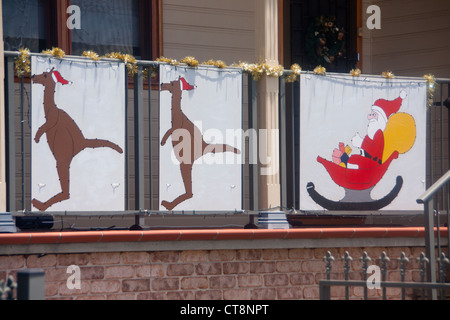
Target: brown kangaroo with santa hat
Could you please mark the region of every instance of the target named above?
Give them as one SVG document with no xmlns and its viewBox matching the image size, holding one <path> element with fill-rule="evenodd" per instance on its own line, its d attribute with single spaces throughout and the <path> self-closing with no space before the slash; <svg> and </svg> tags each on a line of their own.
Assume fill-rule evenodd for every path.
<svg viewBox="0 0 450 320">
<path fill-rule="evenodd" d="M 168 138 L 172 135 L 172 144 L 175 151 L 175 155 L 180 164 L 180 169 L 185 189 L 185 193 L 181 195 L 171 202 L 165 201 L 160 202 L 167 210 L 171 210 L 184 201 L 193 197 L 192 182 L 192 168 L 195 161 L 208 153 L 231 152 L 240 154 L 239 150 L 231 146 L 224 144 L 209 144 L 204 141 L 201 131 L 187 117 L 182 111 L 181 106 L 182 94 L 183 90 L 189 91 L 196 88 L 187 82 L 183 77 L 179 77 L 178 79 L 170 82 L 161 84 L 161 91 L 167 91 L 171 93 L 172 97 L 172 106 L 171 110 L 172 124 L 171 128 L 166 132 L 161 141 L 161 145 L 164 146 Z"/>
<path fill-rule="evenodd" d="M 54 101 L 55 88 L 58 82 L 63 85 L 72 84 L 63 78 L 60 73 L 53 68 L 44 73 L 32 75 L 32 83 L 44 85 L 44 99 L 43 103 L 46 122 L 38 129 L 34 139 L 36 143 L 39 143 L 41 137 L 45 132 L 49 147 L 54 156 L 61 187 L 61 192 L 52 197 L 44 203 L 34 198 L 32 201 L 33 206 L 39 210 L 44 211 L 54 204 L 66 200 L 70 198 L 70 165 L 72 160 L 78 153 L 87 148 L 95 148 L 108 147 L 113 149 L 122 154 L 123 150 L 117 145 L 107 140 L 93 139 L 86 139 L 76 123 L 64 110 L 58 108 Z"/>
</svg>

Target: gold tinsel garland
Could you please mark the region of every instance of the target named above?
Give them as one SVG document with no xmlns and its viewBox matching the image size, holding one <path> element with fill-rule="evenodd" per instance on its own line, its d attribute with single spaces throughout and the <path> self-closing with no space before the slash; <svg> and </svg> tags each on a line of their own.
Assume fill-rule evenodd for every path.
<svg viewBox="0 0 450 320">
<path fill-rule="evenodd" d="M 82 56 L 91 58 L 92 60 L 97 61 L 101 58 L 100 57 L 96 52 L 92 51 L 84 51 L 82 54 Z"/>
<path fill-rule="evenodd" d="M 291 69 L 293 73 L 289 75 L 286 77 L 285 81 L 289 83 L 294 82 L 297 80 L 298 76 L 300 76 L 302 70 L 300 66 L 297 64 L 293 64 L 291 67 Z"/>
<path fill-rule="evenodd" d="M 427 81 L 427 105 L 428 107 L 432 107 L 434 103 L 434 94 L 436 86 L 436 82 L 435 77 L 431 74 L 427 74 L 423 76 Z"/>
<path fill-rule="evenodd" d="M 356 69 L 352 69 L 350 72 L 350 74 L 354 77 L 359 77 L 361 74 L 361 70 L 357 68 Z"/>
<path fill-rule="evenodd" d="M 108 53 L 103 57 L 114 59 L 118 59 L 124 62 L 126 66 L 128 73 L 128 75 L 133 76 L 138 73 L 137 72 L 138 70 L 137 63 L 136 59 L 130 54 L 125 54 L 118 52 L 110 52 L 112 53 Z"/>
<path fill-rule="evenodd" d="M 44 54 L 51 55 L 57 58 L 61 59 L 65 57 L 65 53 L 62 49 L 55 47 L 54 47 L 51 49 L 43 50 L 42 53 Z"/>
<path fill-rule="evenodd" d="M 260 80 L 263 76 L 280 77 L 284 74 L 284 67 L 280 65 L 274 66 L 263 63 L 257 64 L 253 64 L 245 62 L 240 62 L 237 64 L 233 64 L 232 67 L 238 67 L 251 74 L 255 80 Z M 26 48 L 20 48 L 18 56 L 14 59 L 16 72 L 19 77 L 31 74 L 30 50 Z M 134 76 L 137 72 L 137 61 L 131 54 L 123 54 L 119 52 L 112 52 L 103 56 L 107 58 L 119 59 L 125 63 L 129 75 Z M 427 103 L 428 107 L 432 106 L 434 102 L 434 94 L 436 86 L 436 82 L 435 78 L 431 73 L 423 76 L 427 81 Z M 298 64 L 294 64 L 290 67 L 293 73 L 286 77 L 286 82 L 294 82 L 301 73 L 302 69 Z M 53 47 L 52 49 L 42 51 L 43 54 L 48 54 L 60 59 L 65 58 L 65 53 L 61 48 Z M 205 65 L 215 66 L 219 68 L 228 68 L 224 61 L 211 59 L 201 63 Z M 193 56 L 187 56 L 180 61 L 191 67 L 196 67 L 200 64 Z M 144 78 L 152 77 L 157 74 L 157 67 L 143 68 Z M 92 60 L 97 61 L 101 58 L 98 54 L 93 51 L 83 51 L 82 56 L 91 58 Z M 176 60 L 163 57 L 159 57 L 156 61 L 170 64 L 175 66 L 181 64 Z M 314 69 L 313 73 L 319 75 L 326 75 L 326 68 L 319 65 Z M 385 71 L 381 75 L 387 79 L 393 79 L 395 76 L 392 71 Z M 361 69 L 353 69 L 349 72 L 353 77 L 357 77 L 361 75 Z"/>
<path fill-rule="evenodd" d="M 227 68 L 227 66 L 225 62 L 221 60 L 217 60 L 210 59 L 210 60 L 202 62 L 202 66 L 203 65 L 215 66 L 221 69 L 223 69 Z"/>
<path fill-rule="evenodd" d="M 190 56 L 186 56 L 186 57 L 180 60 L 180 62 L 185 64 L 191 67 L 198 67 L 199 65 L 199 61 L 195 59 L 195 57 Z"/>
<path fill-rule="evenodd" d="M 326 68 L 320 65 L 316 67 L 313 71 L 314 74 L 319 75 L 325 75 L 326 73 Z"/>
<path fill-rule="evenodd" d="M 160 57 L 155 60 L 158 62 L 167 63 L 174 66 L 181 64 L 176 60 L 174 59 L 170 59 L 165 57 Z"/>
<path fill-rule="evenodd" d="M 15 61 L 15 67 L 17 75 L 20 77 L 28 75 L 31 73 L 31 68 L 30 53 L 29 49 L 24 48 L 20 48 L 19 51 L 19 55 L 15 58 L 14 63 Z"/>
<path fill-rule="evenodd" d="M 238 67 L 251 74 L 254 80 L 258 80 L 262 78 L 264 76 L 276 77 L 280 77 L 283 75 L 284 71 L 284 67 L 280 65 L 277 66 L 269 65 L 265 63 L 256 64 L 252 64 L 245 62 L 240 62 L 237 64 L 232 65 L 232 67 Z"/>
<path fill-rule="evenodd" d="M 395 76 L 393 72 L 391 71 L 385 71 L 381 74 L 384 78 L 389 79 L 393 79 Z"/>
</svg>

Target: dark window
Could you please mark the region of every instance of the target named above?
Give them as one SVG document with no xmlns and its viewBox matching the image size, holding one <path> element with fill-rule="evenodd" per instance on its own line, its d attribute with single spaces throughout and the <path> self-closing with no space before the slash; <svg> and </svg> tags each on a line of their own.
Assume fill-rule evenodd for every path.
<svg viewBox="0 0 450 320">
<path fill-rule="evenodd" d="M 72 54 L 79 55 L 86 50 L 92 50 L 101 55 L 111 52 L 119 52 L 131 54 L 138 58 L 142 57 L 140 46 L 140 27 L 139 0 L 99 0 L 95 1 L 89 0 L 71 0 L 71 5 L 76 5 L 80 8 L 81 18 L 81 29 L 72 29 Z"/>
<path fill-rule="evenodd" d="M 39 52 L 47 48 L 46 15 L 46 9 L 45 0 L 23 0 L 19 1 L 15 0 L 3 0 L 2 4 L 3 22 L 4 50 L 17 51 L 19 48 L 24 47 L 28 48 L 33 52 Z"/>
<path fill-rule="evenodd" d="M 15 51 L 22 47 L 26 47 L 32 52 L 37 52 L 54 47 L 58 47 L 64 50 L 66 54 L 79 55 L 84 51 L 91 50 L 96 52 L 100 55 L 111 52 L 119 52 L 131 54 L 140 59 L 151 60 L 160 56 L 161 44 L 161 29 L 160 25 L 161 17 L 161 0 L 19 0 L 2 0 L 3 26 L 5 50 Z M 67 22 L 74 12 L 67 13 L 67 9 L 71 4 L 80 7 L 80 29 L 68 28 Z"/>
<path fill-rule="evenodd" d="M 326 67 L 327 71 L 340 72 L 348 72 L 355 67 L 358 60 L 358 56 L 356 48 L 356 0 L 290 0 L 290 15 L 291 55 L 292 63 L 298 63 L 305 70 L 312 70 L 319 64 Z M 330 28 L 323 28 L 315 24 L 322 18 L 321 24 L 330 23 Z M 342 41 L 338 39 L 341 31 Z"/>
</svg>

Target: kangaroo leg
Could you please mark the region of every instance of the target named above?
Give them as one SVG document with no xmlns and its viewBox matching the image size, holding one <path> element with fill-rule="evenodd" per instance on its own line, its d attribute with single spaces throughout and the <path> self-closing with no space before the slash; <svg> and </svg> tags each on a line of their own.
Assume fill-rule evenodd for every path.
<svg viewBox="0 0 450 320">
<path fill-rule="evenodd" d="M 122 154 L 123 152 L 122 148 L 121 148 L 117 145 L 107 140 L 97 139 L 86 139 L 84 145 L 85 143 L 85 148 L 97 148 L 108 147 L 115 150 L 119 153 Z"/>
<path fill-rule="evenodd" d="M 61 192 L 54 196 L 44 203 L 36 199 L 31 200 L 34 207 L 41 211 L 45 211 L 51 206 L 56 203 L 69 199 L 70 197 L 69 188 L 70 190 L 70 161 L 62 163 L 57 161 L 57 170 L 60 182 L 61 188 Z"/>
<path fill-rule="evenodd" d="M 187 164 L 182 163 L 180 166 L 181 173 L 185 188 L 185 193 L 181 195 L 171 202 L 163 201 L 161 203 L 166 209 L 170 211 L 182 202 L 193 197 L 192 188 L 192 168 L 193 164 Z"/>
<path fill-rule="evenodd" d="M 232 152 L 238 154 L 240 154 L 240 150 L 231 146 L 224 144 L 204 144 L 203 149 L 203 155 L 210 153 L 214 153 Z"/>
</svg>

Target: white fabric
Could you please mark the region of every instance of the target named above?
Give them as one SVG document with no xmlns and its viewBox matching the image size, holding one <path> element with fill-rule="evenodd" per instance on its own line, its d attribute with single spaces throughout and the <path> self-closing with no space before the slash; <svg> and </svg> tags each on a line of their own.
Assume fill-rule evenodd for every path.
<svg viewBox="0 0 450 320">
<path fill-rule="evenodd" d="M 31 61 L 32 65 L 32 74 L 39 74 L 53 67 L 68 81 L 73 83 L 69 85 L 56 84 L 54 100 L 58 108 L 66 111 L 79 127 L 86 139 L 103 139 L 111 141 L 121 147 L 124 152 L 121 154 L 109 148 L 86 148 L 73 158 L 70 168 L 70 199 L 55 204 L 46 211 L 124 211 L 124 195 L 125 189 L 124 174 L 125 132 L 125 69 L 123 63 L 87 62 L 83 60 L 63 60 L 33 56 Z M 44 202 L 61 191 L 55 159 L 48 146 L 46 134 L 42 136 L 38 144 L 34 140 L 37 130 L 45 123 L 43 103 L 44 87 L 40 84 L 32 84 L 32 198 Z"/>
<path fill-rule="evenodd" d="M 332 162 L 332 151 L 338 147 L 340 142 L 350 146 L 353 154 L 359 154 L 359 149 L 352 145 L 352 139 L 357 132 L 363 138 L 367 135 L 368 116 L 375 101 L 380 98 L 391 100 L 398 98 L 403 89 L 407 94 L 399 111 L 412 115 L 416 124 L 416 141 L 411 150 L 392 162 L 385 175 L 375 187 L 371 193 L 372 199 L 380 199 L 387 195 L 394 187 L 397 176 L 401 176 L 404 181 L 403 186 L 397 198 L 388 206 L 381 210 L 420 210 L 424 207 L 417 204 L 416 200 L 425 189 L 426 169 L 426 81 L 414 79 L 389 79 L 362 76 L 357 78 L 347 75 L 331 75 L 321 76 L 309 74 L 302 74 L 300 81 L 300 193 L 300 210 L 321 211 L 325 209 L 317 204 L 309 195 L 306 187 L 309 182 L 313 182 L 317 191 L 329 200 L 338 201 L 342 200 L 345 195 L 344 189 L 336 184 L 322 165 L 317 160 L 318 155 Z"/>
<path fill-rule="evenodd" d="M 196 89 L 182 92 L 181 108 L 183 112 L 200 130 L 203 135 L 203 139 L 208 143 L 227 144 L 240 150 L 241 154 L 237 154 L 230 152 L 205 155 L 193 163 L 192 178 L 193 197 L 179 204 L 173 211 L 188 210 L 221 211 L 238 210 L 242 209 L 242 150 L 242 99 L 242 72 L 229 70 L 215 70 L 211 68 L 204 69 L 200 68 L 196 69 L 161 65 L 160 70 L 160 83 L 166 83 L 176 80 L 181 76 Z M 169 137 L 165 145 L 160 147 L 160 173 L 159 196 L 160 210 L 168 210 L 160 204 L 164 200 L 170 202 L 186 192 L 181 175 L 179 163 L 174 154 L 171 137 Z M 171 107 L 172 95 L 167 91 L 160 91 L 160 144 L 164 135 L 171 127 Z"/>
</svg>

